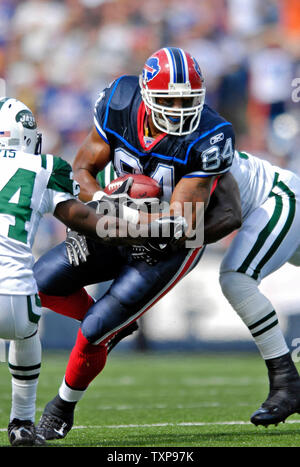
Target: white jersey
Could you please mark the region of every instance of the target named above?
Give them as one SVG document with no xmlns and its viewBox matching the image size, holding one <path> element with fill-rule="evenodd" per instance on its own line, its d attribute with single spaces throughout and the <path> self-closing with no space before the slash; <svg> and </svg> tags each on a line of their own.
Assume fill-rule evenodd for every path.
<svg viewBox="0 0 300 467">
<path fill-rule="evenodd" d="M 34 155 L 14 150 L 6 149 L 0 151 L 0 294 L 23 295 L 31 295 L 37 293 L 37 287 L 32 268 L 35 261 L 31 251 L 40 220 L 45 213 L 53 213 L 58 203 L 74 198 L 78 194 L 79 186 L 72 178 L 72 170 L 69 164 L 60 158 L 49 155 Z"/>
<path fill-rule="evenodd" d="M 276 174 L 280 174 L 280 178 L 288 184 L 290 180 L 296 177 L 296 175 L 289 171 L 273 165 L 267 161 L 254 156 L 248 153 L 235 151 L 232 165 L 230 171 L 238 184 L 241 198 L 242 218 L 244 219 L 255 209 L 264 203 L 267 199 L 273 187 Z"/>
</svg>

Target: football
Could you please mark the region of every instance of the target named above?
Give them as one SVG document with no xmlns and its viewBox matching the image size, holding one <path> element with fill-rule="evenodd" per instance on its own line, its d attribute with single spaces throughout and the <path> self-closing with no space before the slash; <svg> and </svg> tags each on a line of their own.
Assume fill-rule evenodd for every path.
<svg viewBox="0 0 300 467">
<path fill-rule="evenodd" d="M 129 177 L 133 177 L 133 182 L 128 192 L 129 196 L 136 199 L 151 198 L 160 198 L 161 194 L 161 187 L 159 183 L 155 180 L 145 175 L 141 174 L 127 174 L 116 179 L 111 182 L 105 187 L 104 191 L 108 194 L 112 194 L 120 187 L 121 183 L 128 179 Z"/>
</svg>

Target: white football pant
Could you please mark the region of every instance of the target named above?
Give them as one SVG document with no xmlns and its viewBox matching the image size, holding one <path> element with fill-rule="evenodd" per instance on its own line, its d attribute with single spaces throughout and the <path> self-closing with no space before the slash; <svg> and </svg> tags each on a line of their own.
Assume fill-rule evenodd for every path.
<svg viewBox="0 0 300 467">
<path fill-rule="evenodd" d="M 41 313 L 41 307 L 38 298 L 34 295 L 30 296 L 4 295 L 0 295 L 0 337 L 6 340 L 10 340 L 8 356 L 8 364 L 12 379 L 12 404 L 10 416 L 10 421 L 15 418 L 22 420 L 28 420 L 35 421 L 35 410 L 37 386 L 41 363 L 41 345 L 38 333 L 38 323 Z"/>
<path fill-rule="evenodd" d="M 280 178 L 264 204 L 253 210 L 245 220 L 232 242 L 222 262 L 220 270 L 220 284 L 224 295 L 249 329 L 264 359 L 269 359 L 284 355 L 289 351 L 279 326 L 275 310 L 271 303 L 258 289 L 259 284 L 262 279 L 278 269 L 287 262 L 299 266 L 300 262 L 300 186 L 295 182 L 291 182 L 288 187 Z"/>
</svg>

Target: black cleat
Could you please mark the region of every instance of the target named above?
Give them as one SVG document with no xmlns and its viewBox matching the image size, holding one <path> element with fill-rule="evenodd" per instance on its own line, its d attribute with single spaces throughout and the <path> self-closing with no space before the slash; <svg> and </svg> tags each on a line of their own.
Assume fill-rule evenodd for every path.
<svg viewBox="0 0 300 467">
<path fill-rule="evenodd" d="M 45 445 L 45 439 L 41 434 L 37 434 L 35 426 L 33 422 L 29 420 L 20 420 L 15 418 L 8 424 L 8 437 L 11 445 L 15 447 L 16 446 L 41 446 Z"/>
<path fill-rule="evenodd" d="M 278 423 L 283 422 L 291 415 L 296 413 L 300 413 L 300 377 L 289 353 L 284 356 L 269 360 L 266 360 L 270 383 L 270 390 L 266 400 L 257 411 L 252 414 L 250 421 L 255 425 L 267 426 L 273 424 L 277 426 Z"/>
<path fill-rule="evenodd" d="M 47 404 L 36 428 L 37 434 L 43 437 L 47 440 L 60 439 L 65 438 L 65 437 L 71 429 L 73 425 L 74 417 L 73 411 L 69 412 L 64 411 L 55 404 L 59 396 L 57 396 Z"/>
</svg>

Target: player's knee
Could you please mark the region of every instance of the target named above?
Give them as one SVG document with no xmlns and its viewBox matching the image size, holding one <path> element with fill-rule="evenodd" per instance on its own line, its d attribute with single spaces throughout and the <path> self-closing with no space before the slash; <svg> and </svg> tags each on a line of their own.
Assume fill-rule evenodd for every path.
<svg viewBox="0 0 300 467">
<path fill-rule="evenodd" d="M 221 272 L 220 275 L 219 280 L 222 291 L 224 295 L 232 306 L 236 310 L 246 301 L 250 299 L 254 295 L 258 292 L 258 286 L 257 281 L 245 274 L 232 271 L 227 272 Z"/>
<path fill-rule="evenodd" d="M 112 333 L 116 330 L 122 327 L 123 324 L 128 321 L 134 313 L 133 308 L 127 307 L 123 304 L 115 297 L 109 293 L 108 293 L 92 306 L 82 321 L 81 330 L 85 338 L 91 343 L 99 343 L 102 339 L 104 340 L 110 338 Z"/>
<path fill-rule="evenodd" d="M 22 339 L 26 338 L 34 334 L 37 330 L 37 322 L 40 316 L 39 311 L 35 305 L 34 301 L 32 300 L 30 309 L 31 313 L 29 313 L 28 304 L 26 296 L 15 296 L 1 295 L 0 304 L 1 313 L 0 314 L 0 338 L 7 339 L 7 340 Z M 34 318 L 31 322 L 30 318 L 31 314 Z"/>
<path fill-rule="evenodd" d="M 38 328 L 36 324 L 31 322 L 27 319 L 18 319 L 18 322 L 16 322 L 14 317 L 11 313 L 9 316 L 5 316 L 5 314 L 3 314 L 0 320 L 0 329 L 1 327 L 0 337 L 7 340 L 24 339 L 35 334 Z"/>
<path fill-rule="evenodd" d="M 83 321 L 81 326 L 81 330 L 83 335 L 88 341 L 89 343 L 93 343 L 99 339 L 103 334 L 103 321 L 99 315 L 95 313 L 93 314 L 89 314 Z"/>
</svg>

